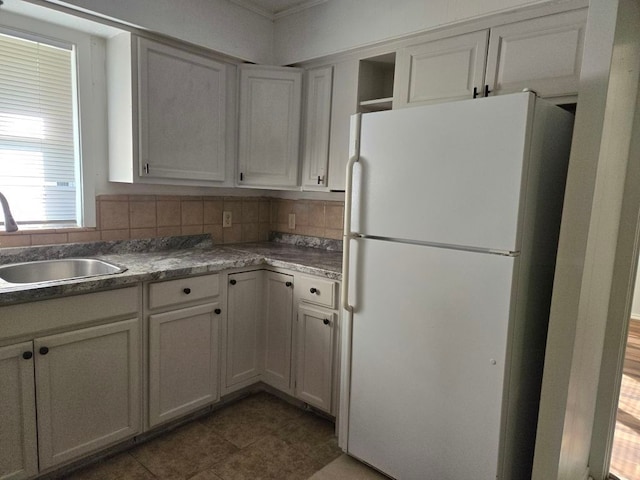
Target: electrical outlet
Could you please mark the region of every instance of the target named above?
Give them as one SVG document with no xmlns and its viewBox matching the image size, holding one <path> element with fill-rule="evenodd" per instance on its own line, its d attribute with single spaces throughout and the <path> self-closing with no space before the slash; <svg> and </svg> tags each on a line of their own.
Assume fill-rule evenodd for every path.
<svg viewBox="0 0 640 480">
<path fill-rule="evenodd" d="M 223 228 L 228 228 L 232 226 L 232 212 L 230 211 L 224 211 L 223 214 Z"/>
<path fill-rule="evenodd" d="M 290 213 L 288 217 L 288 223 L 289 229 L 294 230 L 295 228 L 295 215 L 294 213 Z"/>
</svg>

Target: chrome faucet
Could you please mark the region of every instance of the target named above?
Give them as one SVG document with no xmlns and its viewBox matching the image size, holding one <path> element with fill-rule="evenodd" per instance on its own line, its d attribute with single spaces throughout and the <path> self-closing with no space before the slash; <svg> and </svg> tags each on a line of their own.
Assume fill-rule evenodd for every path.
<svg viewBox="0 0 640 480">
<path fill-rule="evenodd" d="M 6 232 L 14 232 L 18 230 L 18 227 L 11 213 L 8 202 L 5 196 L 0 192 L 0 201 L 4 214 L 4 224 Z"/>
</svg>

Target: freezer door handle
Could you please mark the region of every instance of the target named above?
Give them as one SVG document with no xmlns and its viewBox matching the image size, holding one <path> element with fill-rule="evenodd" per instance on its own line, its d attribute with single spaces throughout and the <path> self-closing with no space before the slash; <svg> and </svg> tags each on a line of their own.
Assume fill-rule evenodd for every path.
<svg viewBox="0 0 640 480">
<path fill-rule="evenodd" d="M 341 294 L 341 302 L 344 309 L 353 313 L 353 306 L 350 305 L 348 299 L 349 270 L 350 258 L 350 241 L 354 236 L 351 231 L 351 223 L 352 201 L 351 195 L 352 191 L 353 169 L 355 164 L 360 159 L 358 153 L 350 158 L 347 165 L 345 195 L 344 225 L 343 246 L 343 272 Z"/>
</svg>

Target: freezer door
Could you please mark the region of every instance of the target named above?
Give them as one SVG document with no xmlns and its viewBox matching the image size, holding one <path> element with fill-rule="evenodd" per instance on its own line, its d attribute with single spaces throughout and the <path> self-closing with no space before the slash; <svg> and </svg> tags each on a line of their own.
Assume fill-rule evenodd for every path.
<svg viewBox="0 0 640 480">
<path fill-rule="evenodd" d="M 526 175 L 530 125 L 535 99 L 534 94 L 523 93 L 482 99 L 456 102 L 361 115 L 360 159 L 355 176 L 358 183 L 355 187 L 352 231 L 367 235 L 508 251 L 519 250 L 517 239 L 523 199 L 522 187 Z"/>
<path fill-rule="evenodd" d="M 359 239 L 353 253 L 353 261 L 359 267 L 351 272 L 351 302 L 355 307 L 353 322 L 351 379 L 347 452 L 397 479 L 410 480 L 495 479 L 498 471 L 505 364 L 509 323 L 514 258 L 373 240 Z"/>
</svg>

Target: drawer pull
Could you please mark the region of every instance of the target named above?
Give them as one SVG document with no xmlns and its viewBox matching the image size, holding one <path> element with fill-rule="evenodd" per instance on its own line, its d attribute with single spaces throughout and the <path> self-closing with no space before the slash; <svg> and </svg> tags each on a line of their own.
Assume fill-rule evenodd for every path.
<svg viewBox="0 0 640 480">
<path fill-rule="evenodd" d="M 317 289 L 315 287 L 311 287 L 313 288 L 310 288 L 310 293 L 313 294 L 319 293 Z"/>
<path fill-rule="evenodd" d="M 188 288 L 184 288 L 183 291 L 184 293 L 188 295 L 189 294 L 191 293 L 191 289 L 187 287 Z"/>
<path fill-rule="evenodd" d="M 39 353 L 42 355 L 46 355 L 49 351 L 48 347 L 42 347 L 39 349 Z"/>
<path fill-rule="evenodd" d="M 292 286 L 292 282 L 289 281 L 285 283 L 286 288 L 287 287 L 291 287 Z"/>
<path fill-rule="evenodd" d="M 329 325 L 330 323 L 329 319 L 325 318 L 323 321 L 324 325 Z"/>
<path fill-rule="evenodd" d="M 28 360 L 32 358 L 33 357 L 33 353 L 31 351 L 27 351 L 22 354 L 23 359 Z"/>
<path fill-rule="evenodd" d="M 234 285 L 238 282 L 234 279 L 231 279 L 229 283 L 232 285 Z"/>
<path fill-rule="evenodd" d="M 214 310 L 215 314 L 219 314 L 217 315 L 221 314 L 221 309 L 217 308 Z"/>
</svg>

